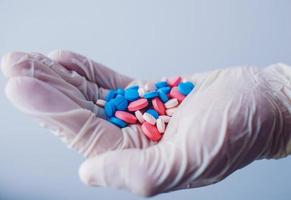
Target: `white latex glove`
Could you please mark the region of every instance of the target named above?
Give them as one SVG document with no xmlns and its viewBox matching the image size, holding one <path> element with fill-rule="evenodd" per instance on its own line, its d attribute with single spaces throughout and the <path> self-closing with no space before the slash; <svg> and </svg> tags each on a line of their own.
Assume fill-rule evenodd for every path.
<svg viewBox="0 0 291 200">
<path fill-rule="evenodd" d="M 97 111 L 99 118 L 103 116 L 102 109 L 97 109 L 90 103 L 97 98 L 93 94 L 97 92 L 97 97 L 104 96 L 105 90 L 100 87 L 109 88 L 124 87 L 128 84 L 143 83 L 145 81 L 136 81 L 118 74 L 91 61 L 82 56 L 68 52 L 56 52 L 50 55 L 55 61 L 52 67 L 48 59 L 43 56 L 21 56 L 20 63 L 14 54 L 7 55 L 2 62 L 2 68 L 5 74 L 10 77 L 6 90 L 7 96 L 17 107 L 50 125 L 58 128 L 60 133 L 66 138 L 68 144 L 90 157 L 80 168 L 81 179 L 87 184 L 95 186 L 108 186 L 127 189 L 139 195 L 148 196 L 179 189 L 198 187 L 218 182 L 233 172 L 258 159 L 267 159 L 284 157 L 291 153 L 291 68 L 283 64 L 275 64 L 262 70 L 255 67 L 247 66 L 223 69 L 199 74 L 195 74 L 185 78 L 196 83 L 196 89 L 188 95 L 172 118 L 162 139 L 158 144 L 149 143 L 141 132 L 139 125 L 135 125 L 121 129 L 115 127 L 102 119 L 98 118 L 85 109 Z M 92 91 L 90 96 L 87 91 Z"/>
<path fill-rule="evenodd" d="M 138 134 L 141 130 L 140 126 L 133 125 L 124 129 L 119 128 L 105 120 L 104 110 L 95 104 L 96 99 L 104 98 L 108 89 L 117 88 L 124 88 L 133 80 L 110 69 L 98 63 L 96 63 L 80 55 L 70 52 L 56 51 L 49 54 L 51 58 L 37 53 L 30 53 L 18 52 L 10 53 L 4 56 L 1 61 L 1 67 L 4 74 L 8 79 L 5 91 L 8 98 L 15 106 L 38 121 L 40 125 L 47 128 L 65 142 L 69 148 L 73 148 L 86 157 L 90 157 L 102 152 L 110 150 L 129 148 L 141 148 L 146 147 L 153 143 L 148 140 L 144 134 Z"/>
</svg>

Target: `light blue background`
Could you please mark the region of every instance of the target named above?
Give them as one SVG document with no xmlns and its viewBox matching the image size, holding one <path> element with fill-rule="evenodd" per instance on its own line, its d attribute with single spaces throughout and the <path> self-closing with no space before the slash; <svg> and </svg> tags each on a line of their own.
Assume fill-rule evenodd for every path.
<svg viewBox="0 0 291 200">
<path fill-rule="evenodd" d="M 23 1 L 7 0 L 0 0 L 0 55 L 15 50 L 48 52 L 58 48 L 74 50 L 86 55 L 119 71 L 137 78 L 153 78 L 180 73 L 191 73 L 240 64 L 253 64 L 264 66 L 278 62 L 285 62 L 291 65 L 291 1 L 283 0 L 242 0 L 238 1 L 230 0 L 211 1 L 207 0 L 194 1 L 180 0 L 141 0 L 67 1 L 53 0 L 48 1 L 30 0 Z M 0 200 L 67 199 L 140 199 L 127 192 L 110 189 L 85 187 L 80 181 L 77 172 L 83 158 L 67 148 L 56 138 L 47 131 L 41 128 L 26 116 L 18 111 L 10 104 L 2 93 L 0 97 Z M 207 187 L 159 195 L 152 199 L 225 199 L 243 200 L 248 199 L 291 199 L 291 157 L 275 161 L 258 161 L 243 169 L 238 171 L 220 183 Z M 1 91 L 4 87 L 5 79 L 1 75 L 0 80 Z"/>
</svg>

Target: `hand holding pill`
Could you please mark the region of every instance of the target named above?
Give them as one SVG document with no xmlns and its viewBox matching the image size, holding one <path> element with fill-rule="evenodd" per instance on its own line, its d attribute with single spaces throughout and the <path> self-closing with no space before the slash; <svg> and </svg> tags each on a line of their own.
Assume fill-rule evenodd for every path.
<svg viewBox="0 0 291 200">
<path fill-rule="evenodd" d="M 291 153 L 291 108 L 290 103 L 291 95 L 291 67 L 281 63 L 272 65 L 264 69 L 243 66 L 216 70 L 184 76 L 167 77 L 153 81 L 142 81 L 131 78 L 116 72 L 79 54 L 67 51 L 56 51 L 47 56 L 37 53 L 14 52 L 2 57 L 1 68 L 8 80 L 5 90 L 8 99 L 19 109 L 30 116 L 61 139 L 68 147 L 75 150 L 88 159 L 80 167 L 79 174 L 82 181 L 89 186 L 103 186 L 126 189 L 141 196 L 149 196 L 181 189 L 187 189 L 209 185 L 221 181 L 233 172 L 246 166 L 255 160 L 285 157 Z"/>
</svg>

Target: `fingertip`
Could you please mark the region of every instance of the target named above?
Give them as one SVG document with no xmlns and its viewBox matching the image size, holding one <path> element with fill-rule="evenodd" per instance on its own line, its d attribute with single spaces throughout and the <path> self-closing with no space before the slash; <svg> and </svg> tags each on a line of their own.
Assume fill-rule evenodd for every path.
<svg viewBox="0 0 291 200">
<path fill-rule="evenodd" d="M 85 184 L 89 186 L 109 186 L 118 189 L 126 189 L 137 195 L 145 197 L 149 197 L 157 194 L 157 189 L 159 188 L 154 188 L 154 184 L 152 178 L 147 176 L 148 173 L 146 167 L 140 159 L 142 155 L 143 150 L 135 149 L 129 149 L 127 150 L 120 150 L 108 152 L 87 160 L 80 166 L 79 170 L 79 174 L 81 181 Z"/>
<path fill-rule="evenodd" d="M 5 54 L 1 59 L 1 70 L 5 77 L 9 77 L 10 75 L 11 67 L 16 64 L 28 58 L 28 53 L 22 52 L 12 52 Z"/>
<path fill-rule="evenodd" d="M 31 107 L 33 107 L 34 103 L 33 99 L 40 99 L 35 96 L 31 94 L 36 91 L 36 87 L 41 87 L 41 84 L 37 84 L 37 80 L 34 79 L 29 77 L 14 77 L 10 79 L 9 79 L 6 85 L 5 89 L 5 93 L 8 99 L 18 108 L 23 111 L 31 110 Z M 34 96 L 33 98 L 31 97 Z"/>
<path fill-rule="evenodd" d="M 6 96 L 9 100 L 13 102 L 15 98 L 12 98 L 15 96 L 15 92 L 17 89 L 17 85 L 19 85 L 19 81 L 21 81 L 17 78 L 15 78 L 8 80 L 8 81 L 5 87 L 4 92 Z"/>
<path fill-rule="evenodd" d="M 69 99 L 59 91 L 46 83 L 34 78 L 30 77 L 14 77 L 9 79 L 5 88 L 5 93 L 7 97 L 16 107 L 25 112 L 33 113 L 36 112 L 58 112 L 67 111 L 79 107 L 74 102 Z"/>
<path fill-rule="evenodd" d="M 89 159 L 87 160 L 80 166 L 79 170 L 78 174 L 79 173 L 80 180 L 86 185 L 89 186 L 94 186 L 94 179 L 92 173 L 92 164 L 89 162 L 91 162 Z"/>
<path fill-rule="evenodd" d="M 64 50 L 59 49 L 55 49 L 57 50 L 54 50 L 49 53 L 48 54 L 47 56 L 52 59 L 57 60 L 60 56 Z"/>
<path fill-rule="evenodd" d="M 105 182 L 104 174 L 105 175 L 107 169 L 105 168 L 104 161 L 105 158 L 107 153 L 106 153 L 93 157 L 89 158 L 80 166 L 79 171 L 79 175 L 80 179 L 85 185 L 97 187 L 102 186 L 108 186 L 108 184 L 109 183 Z"/>
<path fill-rule="evenodd" d="M 52 59 L 56 61 L 62 63 L 60 62 L 65 62 L 69 60 L 76 55 L 77 55 L 77 54 L 73 52 L 68 50 L 58 49 L 56 50 L 54 50 L 49 53 L 48 54 L 47 56 Z"/>
<path fill-rule="evenodd" d="M 80 66 L 79 65 L 82 60 L 86 59 L 85 57 L 81 55 L 71 51 L 65 50 L 61 50 L 61 49 L 59 50 L 55 50 L 49 53 L 48 56 L 48 57 L 57 62 L 67 69 L 72 71 L 76 71 L 79 74 L 85 77 L 86 77 L 86 74 L 84 69 Z"/>
</svg>

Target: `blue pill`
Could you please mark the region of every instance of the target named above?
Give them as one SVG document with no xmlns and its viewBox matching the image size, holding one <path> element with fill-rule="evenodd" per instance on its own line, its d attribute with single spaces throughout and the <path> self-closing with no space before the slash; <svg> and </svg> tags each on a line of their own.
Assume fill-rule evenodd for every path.
<svg viewBox="0 0 291 200">
<path fill-rule="evenodd" d="M 117 126 L 121 128 L 123 128 L 127 126 L 126 122 L 125 122 L 122 120 L 115 117 L 111 117 L 109 120 L 110 122 Z"/>
<path fill-rule="evenodd" d="M 171 88 L 168 86 L 160 88 L 159 87 L 158 91 L 161 91 L 165 93 L 166 94 L 168 94 L 170 92 Z"/>
<path fill-rule="evenodd" d="M 139 96 L 138 90 L 134 89 L 126 89 L 124 93 L 124 96 L 127 100 L 132 101 L 136 100 L 140 97 Z"/>
<path fill-rule="evenodd" d="M 156 83 L 155 84 L 156 88 L 160 88 L 168 86 L 167 82 L 165 81 L 161 81 Z"/>
<path fill-rule="evenodd" d="M 146 99 L 150 99 L 154 98 L 158 96 L 158 92 L 156 91 L 151 91 L 153 92 L 148 92 L 144 94 L 144 98 Z"/>
<path fill-rule="evenodd" d="M 128 105 L 128 101 L 127 100 L 124 96 L 120 95 L 118 95 L 113 99 L 112 100 L 112 101 L 114 104 L 117 110 L 126 110 Z"/>
<path fill-rule="evenodd" d="M 120 88 L 119 87 L 116 91 L 116 93 L 120 95 L 124 95 L 124 89 Z"/>
<path fill-rule="evenodd" d="M 138 85 L 135 85 L 131 86 L 125 89 L 129 89 L 138 90 L 139 88 L 139 86 Z"/>
<path fill-rule="evenodd" d="M 159 115 L 156 110 L 152 109 L 148 109 L 146 112 L 153 116 L 153 117 L 157 119 L 159 116 Z"/>
<path fill-rule="evenodd" d="M 116 96 L 116 91 L 112 89 L 110 90 L 109 91 L 105 97 L 106 102 L 107 101 L 110 101 L 112 99 Z"/>
<path fill-rule="evenodd" d="M 105 114 L 109 117 L 113 116 L 116 110 L 115 106 L 112 101 L 113 100 L 110 101 L 105 103 L 104 110 L 105 108 Z"/>
<path fill-rule="evenodd" d="M 159 98 L 160 98 L 163 103 L 167 102 L 169 99 L 167 95 L 168 94 L 166 94 L 162 91 L 158 91 Z"/>
<path fill-rule="evenodd" d="M 178 87 L 178 91 L 182 94 L 184 95 L 188 95 L 192 90 L 194 88 L 194 84 L 193 83 L 188 81 L 189 82 L 185 82 L 179 83 Z"/>
</svg>

